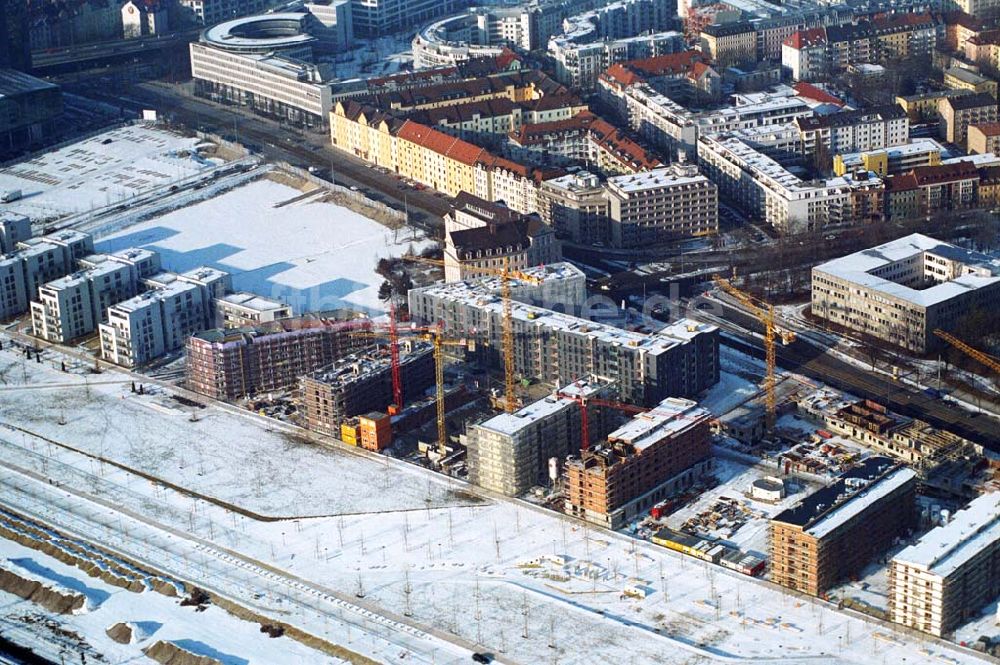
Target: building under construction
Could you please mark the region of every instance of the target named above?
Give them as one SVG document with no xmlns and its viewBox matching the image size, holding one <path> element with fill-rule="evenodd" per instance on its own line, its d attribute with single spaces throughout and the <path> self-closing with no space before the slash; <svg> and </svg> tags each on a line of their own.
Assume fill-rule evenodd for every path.
<svg viewBox="0 0 1000 665">
<path fill-rule="evenodd" d="M 619 528 L 652 506 L 683 488 L 689 487 L 711 468 L 711 414 L 689 399 L 667 398 L 652 410 L 637 415 L 624 425 L 609 434 L 606 443 L 583 451 L 580 456 L 568 459 L 565 465 L 565 509 L 567 513 L 612 529 Z"/>
<path fill-rule="evenodd" d="M 314 371 L 301 379 L 302 404 L 309 429 L 325 435 L 337 437 L 341 432 L 340 425 L 350 417 L 368 413 L 385 411 L 393 399 L 392 359 L 389 345 L 378 345 L 346 356 L 336 361 L 332 366 Z M 400 380 L 406 393 L 414 398 L 422 395 L 435 382 L 435 363 L 432 343 L 420 340 L 407 339 L 399 341 L 399 364 Z"/>
<path fill-rule="evenodd" d="M 887 457 L 871 457 L 842 475 L 832 484 L 821 489 L 772 518 L 770 525 L 771 578 L 775 583 L 818 597 L 847 577 L 857 576 L 870 561 L 890 548 L 896 538 L 903 535 L 915 525 L 917 474 Z"/>
<path fill-rule="evenodd" d="M 594 380 L 576 382 L 551 395 L 511 413 L 503 413 L 470 427 L 467 432 L 467 462 L 470 482 L 495 492 L 511 496 L 520 496 L 535 486 L 548 484 L 558 473 L 558 466 L 567 455 L 578 453 L 581 448 L 583 431 L 580 400 L 599 397 L 609 392 L 609 383 Z M 588 429 L 592 435 L 602 436 L 607 433 L 605 413 L 600 407 L 586 407 L 588 411 Z M 554 468 L 551 474 L 549 464 L 554 458 Z"/>
<path fill-rule="evenodd" d="M 615 381 L 620 400 L 651 407 L 669 396 L 693 397 L 719 381 L 718 328 L 684 318 L 652 335 L 630 331 L 517 301 L 511 307 L 515 372 L 524 378 L 565 386 L 581 377 L 600 376 Z M 503 367 L 502 345 L 504 310 L 502 299 L 496 295 L 495 279 L 452 283 L 416 289 L 409 291 L 409 307 L 412 318 L 432 324 L 440 323 L 448 336 L 465 338 L 475 342 L 477 360 L 493 367 Z M 512 288 L 516 299 L 523 300 L 530 296 L 531 286 L 512 280 L 518 288 Z M 544 278 L 536 288 L 543 293 L 548 287 Z"/>
<path fill-rule="evenodd" d="M 370 321 L 353 312 L 339 312 L 332 313 L 317 313 L 272 322 L 251 328 L 215 329 L 195 334 L 189 338 L 186 347 L 186 380 L 188 389 L 218 399 L 231 400 L 268 392 L 285 390 L 296 386 L 299 378 L 369 345 L 371 339 L 351 334 L 370 328 Z"/>
</svg>

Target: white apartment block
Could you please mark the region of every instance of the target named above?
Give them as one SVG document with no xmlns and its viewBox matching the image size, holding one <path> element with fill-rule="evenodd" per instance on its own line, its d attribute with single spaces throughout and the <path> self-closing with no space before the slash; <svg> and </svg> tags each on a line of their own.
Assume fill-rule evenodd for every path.
<svg viewBox="0 0 1000 665">
<path fill-rule="evenodd" d="M 698 159 L 702 170 L 719 186 L 719 195 L 737 206 L 754 219 L 771 224 L 781 234 L 791 234 L 875 221 L 881 218 L 884 182 L 873 173 L 867 172 L 813 181 L 804 181 L 772 159 L 736 137 L 727 135 L 713 136 L 702 134 L 698 141 Z"/>
<path fill-rule="evenodd" d="M 789 88 L 782 90 L 779 94 L 767 93 L 755 93 L 734 96 L 735 105 L 703 114 L 698 119 L 699 133 L 719 133 L 747 129 L 764 126 L 779 126 L 794 122 L 799 118 L 812 116 L 814 112 L 810 105 Z"/>
<path fill-rule="evenodd" d="M 130 266 L 109 259 L 96 256 L 88 259 L 93 266 L 68 276 L 49 282 L 38 289 L 38 300 L 31 303 L 33 334 L 37 337 L 55 343 L 66 343 L 95 331 L 106 315 L 107 307 L 137 294 L 137 284 Z"/>
<path fill-rule="evenodd" d="M 252 327 L 265 323 L 292 317 L 292 307 L 281 302 L 246 292 L 238 292 L 225 295 L 214 300 L 214 304 L 216 315 L 216 327 L 229 329 L 233 328 Z"/>
<path fill-rule="evenodd" d="M 615 107 L 620 115 L 627 120 L 629 127 L 652 145 L 662 149 L 675 157 L 680 153 L 691 159 L 695 158 L 698 126 L 694 115 L 682 106 L 645 83 L 639 83 L 623 88 L 603 79 L 599 83 L 601 98 Z"/>
<path fill-rule="evenodd" d="M 579 172 L 544 181 L 539 188 L 539 211 L 544 222 L 554 228 L 558 236 L 576 243 L 592 244 L 608 242 L 610 235 L 607 198 L 602 182 L 598 176 L 585 172 Z"/>
<path fill-rule="evenodd" d="M 854 111 L 847 111 L 826 115 L 799 117 L 796 121 L 799 129 L 804 154 L 810 155 L 823 150 L 831 159 L 838 154 L 869 151 L 906 144 L 909 140 L 909 120 L 905 111 L 896 104 L 882 108 Z"/>
<path fill-rule="evenodd" d="M 827 262 L 812 269 L 812 293 L 811 312 L 817 317 L 882 340 L 918 354 L 923 354 L 939 346 L 940 342 L 933 333 L 935 329 L 949 330 L 963 315 L 973 310 L 994 311 L 1000 307 L 1000 261 L 920 234 L 913 234 L 888 243 Z"/>
<path fill-rule="evenodd" d="M 581 43 L 565 35 L 554 37 L 549 41 L 548 51 L 556 63 L 556 79 L 566 85 L 584 90 L 592 90 L 596 87 L 599 77 L 610 65 L 628 60 L 652 57 L 679 52 L 688 49 L 681 34 L 673 31 L 668 31 L 640 36 Z"/>
<path fill-rule="evenodd" d="M 460 10 L 465 4 L 456 0 L 351 0 L 352 21 L 355 33 L 360 36 L 369 37 L 381 37 L 419 25 L 438 17 L 454 13 Z"/>
<path fill-rule="evenodd" d="M 609 204 L 608 214 L 611 246 L 624 248 L 645 246 L 680 239 L 718 234 L 718 192 L 715 184 L 699 172 L 694 164 L 668 167 L 635 174 L 612 177 L 607 180 L 606 188 Z"/>
<path fill-rule="evenodd" d="M 247 54 L 230 52 L 202 43 L 191 43 L 190 47 L 191 69 L 197 93 L 213 99 L 238 103 L 264 115 L 285 119 L 293 123 L 309 126 L 321 126 L 327 123 L 332 104 L 330 84 L 325 83 L 318 67 L 313 64 L 277 55 L 251 53 Z"/>
<path fill-rule="evenodd" d="M 7 212 L 0 212 L 0 254 L 5 254 L 14 252 L 18 244 L 31 238 L 32 234 L 30 219 L 24 216 Z"/>
<path fill-rule="evenodd" d="M 939 637 L 946 636 L 966 621 L 979 617 L 984 606 L 994 601 L 1000 592 L 1000 493 L 992 492 L 978 497 L 944 524 L 932 530 L 916 543 L 904 549 L 892 559 L 889 569 L 889 614 L 892 621 Z"/>
</svg>

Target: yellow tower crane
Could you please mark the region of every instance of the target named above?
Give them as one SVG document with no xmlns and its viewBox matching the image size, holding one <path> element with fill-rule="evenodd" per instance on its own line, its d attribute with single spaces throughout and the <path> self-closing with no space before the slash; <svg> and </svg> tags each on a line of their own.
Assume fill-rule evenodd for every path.
<svg viewBox="0 0 1000 665">
<path fill-rule="evenodd" d="M 1000 375 L 1000 359 L 985 353 L 971 346 L 954 336 L 940 329 L 934 329 L 934 334 L 942 339 L 955 348 L 989 368 Z"/>
<path fill-rule="evenodd" d="M 714 280 L 717 286 L 747 307 L 764 326 L 765 332 L 766 374 L 765 379 L 765 394 L 767 413 L 767 427 L 769 432 L 773 429 L 776 418 L 777 399 L 776 394 L 776 338 L 780 337 L 783 344 L 789 344 L 795 340 L 795 334 L 790 331 L 779 331 L 777 327 L 775 309 L 773 305 L 762 301 L 736 287 L 728 280 L 717 275 Z"/>
<path fill-rule="evenodd" d="M 497 268 L 474 266 L 472 270 L 488 275 L 499 276 L 501 284 L 501 296 L 503 309 L 502 324 L 502 349 L 505 385 L 504 402 L 505 411 L 510 413 L 516 410 L 517 404 L 517 394 L 515 376 L 515 357 L 512 304 L 510 280 L 516 279 L 534 284 L 541 283 L 542 279 L 518 270 L 511 270 L 509 258 L 503 257 L 503 268 Z M 402 258 L 409 261 L 444 267 L 445 263 L 440 260 L 407 255 Z"/>
</svg>

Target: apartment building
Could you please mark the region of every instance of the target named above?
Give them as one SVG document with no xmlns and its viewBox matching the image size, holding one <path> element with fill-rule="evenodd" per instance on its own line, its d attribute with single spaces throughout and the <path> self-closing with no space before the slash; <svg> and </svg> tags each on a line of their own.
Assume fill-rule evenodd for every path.
<svg viewBox="0 0 1000 665">
<path fill-rule="evenodd" d="M 657 157 L 612 124 L 588 111 L 584 111 L 567 120 L 525 125 L 517 132 L 509 136 L 504 150 L 514 160 L 531 162 L 549 166 L 566 166 L 588 162 L 592 167 L 606 174 L 636 173 L 659 167 L 660 163 Z"/>
<path fill-rule="evenodd" d="M 590 91 L 594 89 L 601 74 L 611 65 L 624 61 L 645 58 L 651 58 L 683 51 L 688 48 L 679 32 L 666 31 L 651 34 L 608 40 L 600 40 L 581 43 L 561 36 L 550 39 L 548 47 L 549 55 L 556 61 L 556 79 L 572 88 Z"/>
<path fill-rule="evenodd" d="M 698 172 L 697 165 L 677 165 L 636 174 L 612 177 L 607 180 L 609 233 L 611 246 L 624 248 L 648 246 L 680 239 L 718 234 L 718 194 L 716 185 Z"/>
<path fill-rule="evenodd" d="M 967 209 L 977 205 L 980 174 L 975 164 L 967 161 L 959 161 L 935 166 L 919 167 L 900 175 L 892 176 L 886 180 L 885 202 L 887 218 L 897 220 L 903 220 L 929 216 L 938 212 Z"/>
<path fill-rule="evenodd" d="M 812 296 L 811 311 L 814 316 L 876 338 L 918 354 L 923 354 L 940 347 L 941 343 L 932 332 L 936 329 L 950 330 L 963 315 L 974 310 L 990 311 L 1000 306 L 1000 261 L 920 234 L 914 234 L 825 263 L 812 268 Z"/>
<path fill-rule="evenodd" d="M 606 87 L 602 79 L 602 98 L 618 109 L 619 115 L 627 121 L 629 127 L 651 146 L 658 148 L 672 158 L 678 158 L 682 152 L 686 159 L 695 158 L 698 127 L 694 114 L 645 83 L 639 83 L 621 88 Z"/>
<path fill-rule="evenodd" d="M 299 384 L 305 420 L 310 430 L 330 437 L 339 437 L 342 424 L 352 417 L 374 412 L 383 412 L 393 401 L 393 388 L 391 354 L 388 345 L 372 347 L 341 357 L 330 366 L 319 369 L 302 377 Z M 435 361 L 432 343 L 405 338 L 399 342 L 399 370 L 405 400 L 415 400 L 435 383 Z"/>
<path fill-rule="evenodd" d="M 469 481 L 481 487 L 509 496 L 520 496 L 536 486 L 549 486 L 553 475 L 558 476 L 558 466 L 567 456 L 578 453 L 582 446 L 582 408 L 588 408 L 588 434 L 593 441 L 607 434 L 610 421 L 597 407 L 581 407 L 580 400 L 609 394 L 607 382 L 582 380 L 576 382 L 553 394 L 510 413 L 503 413 L 469 427 L 466 433 Z"/>
<path fill-rule="evenodd" d="M 967 132 L 967 149 L 970 154 L 1000 154 L 1000 122 L 986 122 L 982 123 L 969 125 Z"/>
<path fill-rule="evenodd" d="M 642 59 L 630 60 L 610 66 L 598 78 L 599 92 L 611 89 L 617 92 L 624 88 L 640 83 L 646 83 L 676 101 L 691 101 L 703 103 L 718 100 L 721 94 L 722 77 L 718 71 L 705 62 L 704 56 L 698 50 L 689 50 L 672 54 Z"/>
<path fill-rule="evenodd" d="M 947 637 L 960 625 L 981 615 L 983 607 L 995 600 L 1000 590 L 1000 493 L 990 492 L 973 500 L 963 509 L 958 511 L 945 523 L 926 534 L 916 543 L 904 549 L 891 560 L 889 568 L 889 616 L 892 621 L 939 637 Z"/>
<path fill-rule="evenodd" d="M 939 103 L 938 111 L 941 117 L 940 132 L 943 138 L 950 143 L 965 147 L 969 125 L 998 122 L 997 100 L 993 95 L 986 93 L 977 93 L 942 99 Z"/>
<path fill-rule="evenodd" d="M 30 239 L 32 236 L 31 223 L 29 218 L 18 214 L 7 212 L 0 212 L 0 255 L 14 252 L 20 242 Z"/>
<path fill-rule="evenodd" d="M 462 9 L 465 4 L 456 0 L 351 0 L 351 11 L 354 32 L 359 36 L 374 38 L 388 35 L 420 25 L 438 17 L 454 13 Z"/>
<path fill-rule="evenodd" d="M 142 366 L 170 352 L 183 348 L 188 337 L 192 334 L 206 329 L 206 321 L 210 316 L 211 302 L 206 300 L 204 290 L 196 284 L 175 278 L 167 283 L 153 287 L 134 297 L 110 306 L 107 311 L 107 322 L 98 324 L 102 358 L 121 366 L 134 368 Z"/>
<path fill-rule="evenodd" d="M 516 302 L 511 309 L 515 346 L 515 372 L 524 378 L 565 385 L 583 376 L 597 375 L 615 380 L 620 399 L 633 404 L 652 405 L 669 396 L 693 396 L 716 383 L 719 375 L 717 327 L 682 319 L 651 335 L 629 331 L 536 306 Z M 476 282 L 460 282 L 414 289 L 409 292 L 410 315 L 417 321 L 440 323 L 447 334 L 474 340 L 478 360 L 496 367 L 502 366 L 501 357 L 504 306 L 497 294 L 497 280 L 480 280 Z M 555 298 L 544 298 L 551 302 L 561 302 Z M 545 270 L 559 269 L 547 265 Z"/>
<path fill-rule="evenodd" d="M 212 26 L 226 20 L 259 14 L 269 9 L 270 3 L 266 0 L 178 0 L 179 7 L 199 23 L 206 26 Z"/>
<path fill-rule="evenodd" d="M 830 66 L 827 54 L 826 28 L 819 27 L 799 31 L 788 37 L 782 43 L 781 58 L 782 66 L 789 71 L 794 81 L 808 81 L 825 79 L 830 74 Z"/>
<path fill-rule="evenodd" d="M 932 138 L 913 138 L 907 143 L 879 149 L 835 155 L 833 162 L 834 172 L 838 175 L 842 175 L 860 170 L 870 171 L 883 178 L 894 175 L 901 175 L 919 167 L 940 165 L 943 146 Z"/>
<path fill-rule="evenodd" d="M 475 278 L 504 269 L 521 270 L 534 266 L 555 263 L 562 261 L 561 247 L 554 230 L 536 215 L 524 215 L 510 210 L 502 201 L 491 202 L 464 192 L 456 198 L 452 209 L 445 219 L 445 280 L 449 282 Z"/>
<path fill-rule="evenodd" d="M 984 93 L 989 94 L 996 98 L 997 94 L 998 85 L 996 81 L 979 74 L 963 67 L 951 67 L 943 71 L 943 81 L 945 86 L 950 89 L 968 90 L 973 93 Z"/>
<path fill-rule="evenodd" d="M 216 319 L 214 323 L 215 327 L 227 329 L 251 327 L 285 318 L 290 318 L 293 314 L 291 306 L 278 301 L 247 292 L 238 292 L 216 297 L 213 301 Z"/>
<path fill-rule="evenodd" d="M 872 559 L 888 550 L 896 539 L 915 526 L 917 473 L 884 457 L 870 457 L 840 476 L 834 483 L 819 490 L 772 518 L 769 525 L 771 580 L 785 587 L 819 597 L 846 577 L 857 576 Z"/>
<path fill-rule="evenodd" d="M 809 117 L 799 117 L 795 121 L 799 129 L 803 153 L 808 156 L 820 152 L 833 158 L 836 154 L 876 150 L 906 144 L 909 139 L 909 120 L 906 113 L 896 105 L 878 108 L 840 112 L 827 115 L 816 115 Z"/>
<path fill-rule="evenodd" d="M 905 96 L 895 97 L 895 103 L 905 110 L 911 123 L 933 123 L 940 124 L 941 116 L 938 104 L 945 99 L 969 95 L 974 93 L 967 90 L 957 89 L 950 89 Z"/>
<path fill-rule="evenodd" d="M 38 290 L 41 285 L 65 276 L 74 270 L 80 257 L 85 256 L 93 251 L 93 241 L 91 235 L 75 231 L 63 231 L 43 237 L 30 237 L 30 224 L 27 228 L 18 218 L 10 217 L 4 231 L 4 242 L 13 243 L 12 251 L 0 256 L 0 320 L 9 319 L 29 311 L 30 303 L 38 297 Z M 15 236 L 23 239 L 15 241 Z"/>
<path fill-rule="evenodd" d="M 599 176 L 584 171 L 542 181 L 538 195 L 538 209 L 544 222 L 554 229 L 559 237 L 576 243 L 591 244 L 606 243 L 610 241 L 610 221 L 608 217 L 608 202 L 604 186 Z"/>
<path fill-rule="evenodd" d="M 264 324 L 253 328 L 228 330 L 214 329 L 197 333 L 189 337 L 186 344 L 186 388 L 215 399 L 234 400 L 261 393 L 288 390 L 296 385 L 300 377 L 331 364 L 339 358 L 359 350 L 371 343 L 368 339 L 351 333 L 370 329 L 370 322 L 351 313 L 347 316 L 314 313 Z"/>
<path fill-rule="evenodd" d="M 651 411 L 637 415 L 630 421 L 609 434 L 606 442 L 589 448 L 567 459 L 564 467 L 565 511 L 569 514 L 611 529 L 619 528 L 663 499 L 692 484 L 707 473 L 711 465 L 711 414 L 691 400 L 668 398 L 655 406 Z"/>
<path fill-rule="evenodd" d="M 56 343 L 67 343 L 96 331 L 100 323 L 106 321 L 107 310 L 110 306 L 134 296 L 138 291 L 138 283 L 131 266 L 113 260 L 109 257 L 98 255 L 88 258 L 92 266 L 62 278 L 47 283 L 38 288 L 38 300 L 31 303 L 32 325 L 34 335 L 44 340 Z"/>
<path fill-rule="evenodd" d="M 706 26 L 700 33 L 700 46 L 703 53 L 712 61 L 720 67 L 725 67 L 752 64 L 758 62 L 757 41 L 757 35 L 753 26 L 748 22 L 735 22 L 737 23 L 717 24 Z"/>
<path fill-rule="evenodd" d="M 732 133 L 714 136 L 703 134 L 698 139 L 698 156 L 703 172 L 718 185 L 720 198 L 727 200 L 755 219 L 770 223 L 779 233 L 788 234 L 833 227 L 873 223 L 882 218 L 884 183 L 875 173 L 865 171 L 820 180 L 804 181 L 770 157 L 759 152 Z"/>
</svg>

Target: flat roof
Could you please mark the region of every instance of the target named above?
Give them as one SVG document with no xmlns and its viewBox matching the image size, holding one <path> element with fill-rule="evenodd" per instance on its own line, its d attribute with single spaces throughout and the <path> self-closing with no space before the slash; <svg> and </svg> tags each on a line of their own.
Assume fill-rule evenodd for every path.
<svg viewBox="0 0 1000 665">
<path fill-rule="evenodd" d="M 594 381 L 577 381 L 563 389 L 525 406 L 512 413 L 501 413 L 477 425 L 479 428 L 505 435 L 512 436 L 531 425 L 554 415 L 571 406 L 575 408 L 578 403 L 574 396 L 590 397 L 594 395 L 603 389 L 607 384 Z"/>
<path fill-rule="evenodd" d="M 201 35 L 201 42 L 222 48 L 233 47 L 287 48 L 310 43 L 316 40 L 315 36 L 303 31 L 305 22 L 311 14 L 307 12 L 287 12 L 243 17 L 217 24 L 204 30 Z M 299 31 L 292 33 L 293 24 L 298 24 Z M 254 31 L 259 31 L 259 36 L 250 36 Z"/>
<path fill-rule="evenodd" d="M 814 271 L 830 275 L 910 302 L 920 306 L 931 306 L 972 290 L 1000 283 L 1000 260 L 992 259 L 986 255 L 943 242 L 921 234 L 912 234 L 893 241 L 839 258 L 814 267 Z M 920 290 L 894 282 L 870 273 L 883 266 L 913 258 L 925 252 L 959 262 L 989 276 L 970 274 Z"/>
<path fill-rule="evenodd" d="M 1000 492 L 991 492 L 978 497 L 969 503 L 967 507 L 956 512 L 949 522 L 930 531 L 916 543 L 907 547 L 894 557 L 894 561 L 922 568 L 946 578 L 984 549 L 1000 539 Z"/>
<path fill-rule="evenodd" d="M 608 442 L 624 442 L 633 446 L 637 451 L 641 451 L 669 435 L 674 435 L 687 429 L 702 421 L 712 417 L 710 412 L 698 406 L 697 402 L 688 399 L 671 397 L 664 400 L 651 410 L 636 415 L 626 423 L 608 435 Z"/>
<path fill-rule="evenodd" d="M 20 71 L 9 69 L 0 69 L 0 99 L 7 97 L 47 90 L 57 90 L 58 86 Z"/>
<path fill-rule="evenodd" d="M 822 538 L 899 487 L 917 477 L 915 472 L 886 457 L 876 456 L 864 460 L 857 466 L 840 475 L 834 483 L 817 491 L 803 499 L 797 504 L 783 511 L 774 517 L 774 521 L 802 527 L 804 532 L 817 538 Z"/>
<path fill-rule="evenodd" d="M 670 166 L 631 174 L 608 177 L 607 184 L 624 193 L 635 193 L 667 187 L 708 183 L 709 179 L 698 172 L 697 167 L 686 169 Z"/>
<path fill-rule="evenodd" d="M 217 300 L 227 304 L 258 312 L 267 311 L 287 307 L 284 303 L 248 292 L 238 292 L 225 295 Z"/>
</svg>

